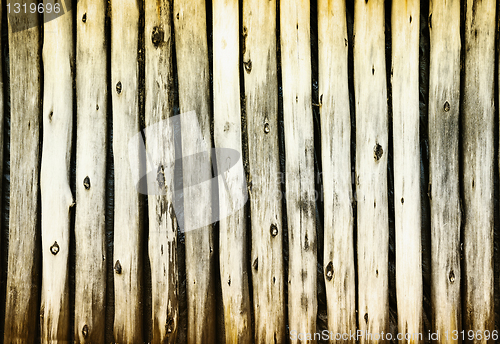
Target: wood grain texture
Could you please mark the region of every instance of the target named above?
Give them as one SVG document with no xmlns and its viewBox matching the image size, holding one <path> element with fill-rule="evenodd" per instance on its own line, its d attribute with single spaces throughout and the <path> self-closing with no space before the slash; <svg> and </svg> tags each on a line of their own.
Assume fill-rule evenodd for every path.
<svg viewBox="0 0 500 344">
<path fill-rule="evenodd" d="M 213 46 L 214 122 L 214 139 L 216 148 L 223 148 L 217 151 L 217 170 L 219 174 L 219 187 L 220 269 L 222 293 L 222 299 L 224 311 L 224 328 L 226 343 L 253 343 L 253 335 L 251 329 L 251 312 L 247 265 L 247 230 L 245 209 L 244 205 L 233 199 L 247 194 L 243 161 L 241 126 L 240 87 L 239 60 L 239 9 L 237 0 L 213 0 Z M 240 156 L 235 163 L 228 148 L 238 152 Z"/>
<path fill-rule="evenodd" d="M 215 342 L 215 307 L 214 244 L 212 220 L 212 187 L 208 184 L 198 187 L 193 187 L 201 180 L 211 180 L 211 154 L 212 140 L 210 134 L 211 113 L 210 104 L 209 64 L 207 34 L 205 0 L 179 0 L 174 2 L 174 21 L 181 121 L 182 156 L 187 157 L 203 150 L 203 154 L 191 157 L 183 166 L 183 183 L 192 187 L 184 187 L 184 229 L 190 229 L 185 232 L 186 255 L 186 274 L 188 329 L 188 343 L 205 343 L 210 344 Z M 191 111 L 195 111 L 196 123 L 183 120 L 183 115 Z"/>
<path fill-rule="evenodd" d="M 461 49 L 460 32 L 460 0 L 446 1 L 432 0 L 429 7 L 430 57 L 429 92 L 429 123 L 428 127 L 429 147 L 429 177 L 428 196 L 430 201 L 431 219 L 431 294 L 433 331 L 446 332 L 461 331 L 461 287 L 460 235 L 461 219 L 459 175 L 459 119 L 460 97 L 460 53 Z M 457 343 L 450 337 L 448 342 L 442 337 L 441 343 Z"/>
<path fill-rule="evenodd" d="M 111 27 L 111 69 L 113 120 L 113 146 L 115 182 L 114 239 L 113 264 L 115 272 L 114 277 L 115 301 L 114 334 L 115 342 L 122 343 L 138 343 L 143 342 L 142 323 L 142 261 L 141 242 L 143 226 L 140 196 L 136 188 L 137 180 L 133 177 L 142 175 L 140 164 L 135 162 L 135 158 L 139 161 L 138 154 L 134 153 L 138 147 L 129 147 L 129 142 L 136 133 L 140 132 L 138 99 L 139 95 L 138 80 L 138 43 L 139 3 L 135 0 L 112 0 Z"/>
<path fill-rule="evenodd" d="M 334 333 L 348 333 L 356 330 L 356 296 L 354 250 L 354 238 L 353 197 L 351 179 L 351 124 L 349 103 L 348 68 L 348 44 L 345 0 L 318 0 L 319 80 L 319 95 L 321 119 L 321 148 L 324 203 L 324 259 L 323 265 L 327 300 L 328 329 Z M 343 342 L 350 343 L 354 342 L 349 340 Z"/>
<path fill-rule="evenodd" d="M 172 0 L 157 1 L 153 0 L 146 0 L 145 5 L 145 48 L 146 60 L 145 64 L 146 94 L 145 111 L 146 133 L 146 147 L 155 173 L 148 173 L 148 183 L 156 183 L 160 192 L 156 194 L 152 192 L 148 194 L 149 231 L 148 246 L 152 283 L 152 320 L 153 324 L 152 343 L 175 343 L 177 337 L 179 317 L 178 282 L 177 243 L 177 223 L 173 209 L 174 195 L 174 176 L 173 172 L 175 157 L 174 139 L 172 122 L 167 120 L 173 115 L 173 80 L 171 22 L 172 10 Z"/>
<path fill-rule="evenodd" d="M 70 225 L 70 209 L 74 204 L 69 178 L 73 127 L 73 81 L 74 53 L 72 16 L 64 15 L 48 22 L 49 15 L 45 14 L 43 52 L 42 51 L 44 79 L 43 90 L 43 144 L 40 179 L 41 193 L 41 208 L 42 270 L 42 292 L 40 316 L 40 335 L 42 343 L 66 343 L 70 338 L 68 268 Z"/>
<path fill-rule="evenodd" d="M 251 225 L 251 253 L 253 296 L 253 307 L 255 322 L 254 342 L 259 344 L 274 343 L 286 343 L 285 320 L 283 242 L 283 234 L 280 175 L 278 136 L 278 94 L 276 24 L 276 1 L 244 0 L 243 5 L 243 60 L 247 123 L 249 167 L 249 190 Z"/>
<path fill-rule="evenodd" d="M 286 171 L 286 199 L 289 239 L 288 316 L 290 331 L 314 333 L 316 329 L 317 303 L 317 254 L 315 208 L 314 163 L 314 150 L 312 106 L 311 54 L 310 45 L 310 1 L 298 0 L 294 1 L 282 0 L 280 4 L 280 20 L 282 73 Z M 311 343 L 315 341 L 303 340 L 291 338 L 292 343 Z"/>
<path fill-rule="evenodd" d="M 495 115 L 494 102 L 494 92 L 496 1 L 492 0 L 486 1 L 468 0 L 466 4 L 465 35 L 465 69 L 462 111 L 463 163 L 463 187 L 465 220 L 463 232 L 464 248 L 464 271 L 463 330 L 490 331 L 495 330 L 494 311 L 493 238 L 494 216 L 493 194 L 494 186 L 494 119 Z M 480 340 L 476 339 L 472 343 L 487 343 L 485 339 Z M 495 342 L 490 338 L 490 343 Z"/>
<path fill-rule="evenodd" d="M 416 0 L 410 0 L 405 2 L 395 1 L 392 5 L 392 95 L 393 119 L 394 184 L 395 231 L 396 251 L 396 292 L 398 311 L 398 331 L 405 334 L 405 338 L 400 343 L 419 343 L 424 340 L 418 334 L 423 333 L 423 287 L 422 264 L 421 229 L 420 165 L 419 106 L 419 64 L 420 2 Z"/>
<path fill-rule="evenodd" d="M 40 141 L 41 103 L 41 61 L 39 20 L 36 14 L 15 15 L 11 13 L 7 15 L 9 28 L 10 91 L 11 103 L 10 181 L 9 242 L 8 265 L 6 293 L 5 324 L 4 343 L 19 343 L 34 342 L 36 338 L 39 318 L 39 287 L 40 251 L 39 242 L 40 236 L 38 215 Z M 26 25 L 29 29 L 16 32 L 12 29 L 18 25 Z"/>
<path fill-rule="evenodd" d="M 108 102 L 107 79 L 107 57 L 105 35 L 105 25 L 106 1 L 80 0 L 77 5 L 76 26 L 77 33 L 76 48 L 76 90 L 77 112 L 76 172 L 75 256 L 75 306 L 74 337 L 76 343 L 103 343 L 105 339 L 106 266 L 106 247 L 105 224 L 106 191 L 107 130 Z"/>
<path fill-rule="evenodd" d="M 364 332 L 377 333 L 388 330 L 389 309 L 388 300 L 388 249 L 389 231 L 387 178 L 388 124 L 385 55 L 385 21 L 383 0 L 357 0 L 355 4 L 354 25 L 354 82 L 356 105 L 356 174 L 357 220 L 358 288 L 358 319 L 359 329 Z M 374 337 L 362 336 L 360 343 L 377 343 Z"/>
</svg>

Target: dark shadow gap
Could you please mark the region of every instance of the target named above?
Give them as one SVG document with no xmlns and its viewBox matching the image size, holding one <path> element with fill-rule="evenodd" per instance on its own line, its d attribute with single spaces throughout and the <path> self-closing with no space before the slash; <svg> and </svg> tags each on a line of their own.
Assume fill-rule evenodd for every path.
<svg viewBox="0 0 500 344">
<path fill-rule="evenodd" d="M 281 43 L 280 34 L 281 30 L 280 25 L 280 1 L 276 0 L 276 33 L 277 67 L 278 91 L 278 114 L 277 118 L 278 122 L 278 146 L 280 165 L 280 170 L 281 176 L 286 176 L 286 171 L 285 144 L 283 106 L 283 88 L 282 79 L 281 56 Z M 281 182 L 282 216 L 283 240 L 283 278 L 284 286 L 283 290 L 284 294 L 284 302 L 285 332 L 284 336 L 288 337 L 289 330 L 288 307 L 288 292 L 289 248 L 287 215 L 286 196 L 286 183 L 284 182 L 284 178 L 280 178 Z"/>
<path fill-rule="evenodd" d="M 139 306 L 142 313 L 142 332 L 144 341 L 150 343 L 152 339 L 153 324 L 152 311 L 152 290 L 151 267 L 149 257 L 149 226 L 148 199 L 147 195 L 139 194 L 139 215 L 142 220 L 142 231 L 140 241 L 142 270 L 141 276 L 137 276 L 142 280 L 142 295 L 143 303 Z M 138 96 L 139 118 L 139 129 L 143 136 L 144 141 L 145 117 L 145 32 L 145 0 L 138 1 L 139 12 L 138 35 L 138 84 L 139 92 Z"/>
<path fill-rule="evenodd" d="M 348 42 L 348 77 L 349 99 L 349 107 L 351 124 L 350 131 L 350 139 L 351 173 L 352 195 L 353 225 L 353 244 L 355 280 L 355 308 L 356 314 L 355 318 L 356 324 L 356 331 L 359 327 L 358 318 L 357 314 L 359 306 L 358 277 L 357 237 L 357 203 L 355 179 L 356 173 L 356 166 L 355 162 L 356 154 L 356 120 L 355 103 L 354 80 L 354 58 L 353 54 L 354 40 L 353 28 L 354 24 L 354 1 L 348 1 L 346 4 L 346 18 Z"/>
<path fill-rule="evenodd" d="M 105 31 L 106 39 L 105 37 L 107 61 L 107 146 L 106 169 L 106 195 L 105 218 L 106 246 L 106 254 L 107 258 L 106 265 L 106 295 L 105 330 L 105 339 L 107 343 L 114 343 L 114 337 L 113 333 L 115 305 L 114 294 L 113 248 L 114 238 L 114 193 L 115 189 L 114 180 L 113 132 L 113 119 L 112 96 L 111 59 L 111 6 L 109 1 L 106 8 Z"/>
<path fill-rule="evenodd" d="M 247 189 L 250 184 L 249 154 L 248 145 L 248 135 L 245 85 L 244 72 L 243 57 L 245 46 L 246 32 L 243 28 L 243 5 L 241 1 L 239 3 L 239 57 L 238 61 L 240 93 L 241 118 L 242 148 L 242 156 L 245 173 L 245 177 Z M 251 337 L 254 338 L 255 330 L 254 299 L 251 258 L 252 246 L 252 231 L 250 195 L 247 194 L 248 199 L 244 207 L 246 232 L 246 240 L 245 247 L 246 253 L 244 258 L 246 263 L 246 274 L 248 277 L 249 309 L 250 323 L 248 329 L 251 333 Z"/>
<path fill-rule="evenodd" d="M 421 236 L 422 258 L 423 298 L 422 302 L 423 310 L 423 330 L 424 334 L 429 333 L 432 329 L 431 279 L 431 226 L 430 203 L 427 193 L 429 182 L 429 152 L 428 129 L 429 78 L 430 36 L 428 25 L 429 1 L 423 0 L 420 5 L 420 23 L 419 46 L 419 102 L 420 124 L 420 178 L 421 214 Z"/>
<path fill-rule="evenodd" d="M 392 2 L 388 0 L 385 4 L 385 50 L 386 72 L 387 93 L 388 139 L 388 156 L 387 177 L 389 216 L 389 252 L 388 256 L 389 298 L 389 317 L 388 330 L 392 333 L 398 333 L 398 319 L 396 293 L 396 264 L 395 231 L 394 187 L 394 177 L 393 120 L 392 95 L 392 41 L 391 20 Z"/>
<path fill-rule="evenodd" d="M 72 67 L 73 109 L 73 117 L 70 168 L 70 177 L 69 179 L 73 202 L 76 202 L 76 158 L 77 136 L 77 110 L 76 77 L 76 58 L 77 36 L 77 8 L 76 10 L 77 0 L 72 0 L 72 10 L 71 14 L 73 21 L 73 58 L 71 66 Z M 75 339 L 74 323 L 75 321 L 75 287 L 76 250 L 75 231 L 75 224 L 76 208 L 74 205 L 70 210 L 69 246 L 68 264 L 68 268 L 69 314 L 68 339 L 72 344 Z"/>
<path fill-rule="evenodd" d="M 314 152 L 315 200 L 317 256 L 317 309 L 316 332 L 320 332 L 324 330 L 328 330 L 326 289 L 324 275 L 324 208 L 322 167 L 321 144 L 321 123 L 320 112 L 319 89 L 319 61 L 317 0 L 310 0 L 310 38 L 311 60 L 311 85 L 313 125 L 314 141 Z M 320 339 L 320 343 L 326 342 Z"/>
</svg>

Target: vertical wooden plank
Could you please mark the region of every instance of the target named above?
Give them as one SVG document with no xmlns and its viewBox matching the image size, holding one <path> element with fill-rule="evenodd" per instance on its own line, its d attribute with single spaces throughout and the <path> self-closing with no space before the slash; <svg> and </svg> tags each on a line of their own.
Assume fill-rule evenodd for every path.
<svg viewBox="0 0 500 344">
<path fill-rule="evenodd" d="M 43 146 L 40 178 L 41 194 L 41 206 L 42 272 L 42 292 L 40 316 L 41 343 L 65 342 L 69 340 L 69 314 L 68 261 L 69 253 L 70 209 L 74 204 L 69 179 L 73 124 L 73 76 L 74 56 L 72 15 L 63 15 L 49 21 L 49 14 L 45 14 L 43 50 L 42 54 L 44 70 L 43 121 Z M 44 6 L 54 5 L 55 1 L 46 1 Z"/>
<path fill-rule="evenodd" d="M 210 134 L 210 123 L 211 119 L 208 50 L 205 0 L 175 0 L 174 5 L 174 21 L 181 119 L 182 153 L 183 157 L 199 153 L 202 148 L 204 154 L 192 156 L 188 164 L 183 162 L 183 181 L 185 185 L 195 186 L 200 180 L 211 180 L 211 154 L 212 140 Z M 190 187 L 184 189 L 184 228 L 188 229 L 185 234 L 186 254 L 186 278 L 188 317 L 188 343 L 215 343 L 214 250 L 211 201 L 212 189 L 209 184 L 200 188 Z M 183 121 L 183 114 L 194 110 L 197 121 L 194 125 L 188 121 Z"/>
<path fill-rule="evenodd" d="M 152 343 L 175 343 L 177 335 L 177 328 L 179 319 L 178 296 L 177 231 L 177 223 L 173 211 L 174 193 L 174 183 L 173 166 L 163 166 L 175 162 L 175 149 L 171 122 L 167 121 L 173 115 L 173 82 L 171 25 L 172 1 L 168 0 L 157 1 L 153 0 L 146 0 L 145 5 L 145 47 L 146 61 L 145 65 L 146 93 L 145 111 L 146 131 L 146 144 L 149 155 L 156 173 L 148 174 L 149 183 L 156 183 L 162 192 L 148 194 L 149 232 L 148 244 L 152 283 L 152 314 L 153 324 Z"/>
<path fill-rule="evenodd" d="M 245 70 L 244 75 L 246 104 L 250 185 L 249 192 L 251 216 L 252 250 L 251 254 L 253 291 L 253 308 L 255 320 L 255 343 L 286 343 L 285 322 L 283 240 L 281 193 L 278 136 L 278 86 L 276 48 L 276 1 L 243 0 L 243 62 Z"/>
<path fill-rule="evenodd" d="M 460 91 L 460 53 L 461 49 L 460 32 L 460 0 L 445 1 L 431 0 L 429 8 L 430 54 L 429 94 L 429 178 L 428 195 L 430 200 L 431 218 L 431 294 L 433 331 L 441 333 L 457 331 L 461 331 L 461 309 L 460 286 L 461 282 L 460 237 L 461 218 L 459 176 L 459 113 Z M 447 342 L 442 336 L 442 343 L 453 343 L 451 335 Z"/>
<path fill-rule="evenodd" d="M 388 122 L 385 57 L 385 20 L 383 0 L 357 0 L 355 4 L 354 25 L 355 44 L 354 49 L 354 82 L 356 102 L 356 183 L 358 227 L 357 244 L 358 260 L 358 322 L 360 331 L 379 334 L 388 330 L 388 247 L 389 231 L 387 181 Z M 376 343 L 375 337 L 362 336 L 360 342 Z"/>
<path fill-rule="evenodd" d="M 77 136 L 76 161 L 76 202 L 75 239 L 76 260 L 75 273 L 75 306 L 74 337 L 76 343 L 103 343 L 105 335 L 106 263 L 105 210 L 106 178 L 108 94 L 107 89 L 107 57 L 105 37 L 105 27 L 106 1 L 79 0 L 77 5 L 76 28 L 77 32 L 76 61 Z"/>
<path fill-rule="evenodd" d="M 496 0 L 468 0 L 466 4 L 465 37 L 465 73 L 463 101 L 463 182 L 465 221 L 464 226 L 464 309 L 463 330 L 483 331 L 495 329 L 494 312 L 493 238 L 494 218 L 493 194 L 494 128 L 494 81 Z M 494 342 L 492 338 L 488 341 L 475 338 L 472 342 L 477 343 Z"/>
<path fill-rule="evenodd" d="M 321 119 L 321 147 L 324 202 L 324 271 L 327 301 L 328 329 L 334 333 L 351 333 L 356 331 L 356 317 L 355 313 L 356 297 L 354 253 L 354 224 L 352 204 L 353 200 L 351 178 L 351 124 L 349 102 L 348 75 L 348 44 L 345 0 L 318 0 L 319 79 L 319 92 Z"/>
<path fill-rule="evenodd" d="M 288 315 L 290 331 L 314 333 L 316 329 L 317 303 L 316 287 L 317 255 L 315 219 L 314 155 L 312 104 L 310 33 L 310 3 L 306 0 L 294 1 L 282 0 L 280 4 L 280 22 L 282 69 L 283 99 L 286 170 L 286 192 L 289 239 Z M 303 342 L 291 335 L 291 343 Z M 314 342 L 306 339 L 307 343 Z"/>
<path fill-rule="evenodd" d="M 10 193 L 8 270 L 7 279 L 4 343 L 18 343 L 35 342 L 39 318 L 38 309 L 39 296 L 38 275 L 39 262 L 36 261 L 40 252 L 37 244 L 38 232 L 39 158 L 40 154 L 39 131 L 41 116 L 41 84 L 40 73 L 41 64 L 39 23 L 37 14 L 16 14 L 12 12 L 7 14 L 9 25 L 10 93 L 11 100 Z M 16 27 L 25 25 L 28 29 L 15 32 Z"/>
<path fill-rule="evenodd" d="M 115 180 L 114 244 L 114 271 L 115 303 L 114 336 L 116 343 L 138 343 L 143 341 L 142 332 L 142 293 L 141 289 L 142 271 L 142 252 L 140 251 L 142 234 L 142 215 L 139 194 L 136 189 L 136 182 L 133 176 L 142 175 L 139 164 L 132 166 L 129 162 L 129 140 L 139 131 L 138 82 L 138 42 L 139 4 L 137 0 L 112 0 L 111 31 L 111 65 L 113 120 L 113 145 Z"/>
<path fill-rule="evenodd" d="M 239 66 L 239 13 L 237 0 L 213 0 L 213 45 L 214 101 L 214 134 L 215 146 L 222 149 L 217 150 L 217 164 L 220 177 L 219 182 L 220 248 L 220 269 L 225 328 L 226 343 L 253 343 L 253 337 L 251 327 L 250 302 L 248 280 L 246 242 L 247 244 L 245 210 L 237 201 L 233 203 L 232 196 L 236 198 L 247 193 L 242 160 L 243 156 L 242 152 L 240 89 Z M 240 154 L 238 161 L 234 162 L 231 152 L 226 149 L 232 149 Z M 229 214 L 226 218 L 223 213 Z M 234 168 L 229 170 L 235 164 Z"/>
<path fill-rule="evenodd" d="M 419 115 L 419 56 L 420 2 L 416 0 L 410 0 L 405 2 L 395 1 L 392 5 L 392 88 L 393 122 L 394 182 L 394 189 L 396 252 L 396 291 L 398 311 L 398 331 L 405 334 L 405 338 L 399 342 L 406 343 L 418 343 L 423 341 L 422 313 L 423 291 L 421 233 L 420 160 Z"/>
</svg>

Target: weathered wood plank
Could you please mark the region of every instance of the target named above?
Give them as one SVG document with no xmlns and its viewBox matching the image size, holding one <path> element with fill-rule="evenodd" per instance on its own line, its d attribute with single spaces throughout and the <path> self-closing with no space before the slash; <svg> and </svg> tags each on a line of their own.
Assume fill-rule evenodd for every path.
<svg viewBox="0 0 500 344">
<path fill-rule="evenodd" d="M 107 119 L 108 100 L 107 83 L 107 61 L 105 37 L 105 27 L 106 1 L 80 0 L 77 5 L 76 28 L 77 32 L 76 61 L 77 138 L 76 147 L 76 182 L 75 257 L 75 306 L 74 337 L 76 343 L 103 343 L 105 336 L 106 267 L 105 207 L 106 199 Z"/>
<path fill-rule="evenodd" d="M 18 343 L 35 342 L 38 326 L 39 278 L 39 258 L 40 249 L 36 243 L 40 234 L 38 216 L 40 136 L 41 104 L 41 65 L 39 20 L 36 14 L 20 14 L 8 13 L 9 31 L 10 85 L 11 109 L 10 178 L 9 243 L 5 320 L 4 343 Z M 16 32 L 12 29 L 19 25 L 26 25 L 28 29 Z"/>
<path fill-rule="evenodd" d="M 494 218 L 493 192 L 494 188 L 494 137 L 494 79 L 496 16 L 496 0 L 468 0 L 466 4 L 465 35 L 465 68 L 462 121 L 463 136 L 463 184 L 465 217 L 464 230 L 464 277 L 463 326 L 465 331 L 491 331 L 495 329 L 494 312 L 493 238 Z M 475 338 L 474 343 L 485 343 L 488 341 Z M 495 342 L 490 338 L 490 343 Z"/>
<path fill-rule="evenodd" d="M 321 139 L 322 173 L 324 200 L 324 271 L 327 301 L 328 329 L 334 333 L 348 333 L 356 330 L 356 297 L 354 251 L 354 222 L 352 205 L 353 201 L 351 178 L 351 124 L 349 102 L 348 75 L 348 44 L 345 0 L 319 0 L 318 4 L 319 80 L 319 94 L 321 118 Z"/>
<path fill-rule="evenodd" d="M 419 343 L 423 341 L 419 334 L 423 333 L 422 307 L 423 295 L 421 232 L 420 162 L 419 111 L 419 58 L 420 0 L 409 0 L 405 2 L 395 1 L 392 5 L 392 89 L 393 123 L 394 179 L 395 228 L 396 254 L 396 292 L 398 311 L 398 331 L 405 334 L 405 338 L 399 342 L 406 343 Z"/>
<path fill-rule="evenodd" d="M 387 174 L 388 124 L 385 55 L 384 0 L 357 0 L 355 4 L 354 25 L 355 42 L 354 49 L 354 82 L 356 102 L 356 170 L 357 220 L 358 286 L 358 317 L 359 329 L 364 332 L 377 333 L 386 332 L 388 328 L 388 247 L 389 231 Z M 359 343 L 378 342 L 373 338 L 363 336 Z"/>
<path fill-rule="evenodd" d="M 142 331 L 142 254 L 141 250 L 142 226 L 142 214 L 139 194 L 136 189 L 137 180 L 133 177 L 142 175 L 139 163 L 132 166 L 129 161 L 129 154 L 135 158 L 134 153 L 129 152 L 129 140 L 139 132 L 139 116 L 138 99 L 139 95 L 138 80 L 138 41 L 139 5 L 136 0 L 112 0 L 111 29 L 111 65 L 113 120 L 113 145 L 115 180 L 114 244 L 114 273 L 115 303 L 114 334 L 115 341 L 119 343 L 138 343 L 143 342 Z"/>
<path fill-rule="evenodd" d="M 224 311 L 224 328 L 226 343 L 253 343 L 253 337 L 251 329 L 251 312 L 248 282 L 246 222 L 245 208 L 238 202 L 238 198 L 247 192 L 242 160 L 243 156 L 242 146 L 239 65 L 239 16 L 237 0 L 213 0 L 213 56 L 214 110 L 214 136 L 215 146 L 222 149 L 217 151 L 217 169 L 219 174 L 220 256 L 220 269 L 223 307 Z M 235 162 L 231 152 L 226 149 L 232 149 L 240 154 L 239 159 Z"/>
<path fill-rule="evenodd" d="M 429 123 L 428 127 L 429 147 L 429 177 L 428 196 L 430 200 L 431 220 L 431 294 L 433 331 L 441 333 L 457 331 L 461 331 L 461 305 L 460 288 L 461 282 L 460 237 L 461 218 L 459 176 L 459 119 L 460 85 L 460 53 L 461 49 L 460 30 L 460 0 L 445 1 L 431 0 L 429 7 L 430 56 L 429 93 Z M 442 337 L 442 343 L 456 342 L 451 339 L 447 341 Z"/>
<path fill-rule="evenodd" d="M 43 144 L 40 179 L 41 193 L 41 212 L 42 266 L 42 292 L 40 316 L 40 334 L 42 343 L 63 343 L 69 341 L 69 301 L 68 268 L 70 224 L 70 209 L 74 204 L 69 179 L 73 125 L 73 80 L 74 52 L 72 15 L 63 15 L 48 22 L 48 14 L 45 14 L 43 50 L 42 54 L 44 71 L 43 120 Z M 47 1 L 45 5 L 53 5 L 55 1 Z"/>
<path fill-rule="evenodd" d="M 314 145 L 313 132 L 310 33 L 310 3 L 306 0 L 294 1 L 282 0 L 280 4 L 280 21 L 282 72 L 286 171 L 286 192 L 289 239 L 288 318 L 290 331 L 314 333 L 316 329 L 317 303 L 316 287 L 317 265 L 317 256 L 315 214 L 314 159 Z M 292 336 L 291 343 L 303 342 Z M 307 344 L 313 340 L 305 340 Z"/>
<path fill-rule="evenodd" d="M 146 145 L 148 153 L 156 173 L 148 173 L 148 183 L 158 183 L 158 193 L 148 192 L 149 233 L 148 241 L 152 283 L 152 314 L 153 324 L 152 343 L 176 343 L 179 317 L 178 292 L 177 235 L 177 222 L 173 212 L 174 192 L 174 184 L 173 163 L 175 159 L 175 151 L 172 122 L 167 120 L 173 115 L 173 81 L 171 24 L 172 6 L 172 1 L 168 0 L 157 1 L 153 0 L 146 0 L 145 5 L 145 75 L 146 97 L 145 105 Z"/>
<path fill-rule="evenodd" d="M 247 122 L 249 169 L 250 198 L 252 245 L 251 260 L 252 264 L 253 306 L 255 322 L 255 343 L 286 343 L 285 322 L 283 240 L 283 234 L 278 135 L 278 89 L 276 47 L 276 1 L 244 0 L 243 5 L 243 31 L 244 47 L 243 56 Z"/>
<path fill-rule="evenodd" d="M 208 50 L 205 0 L 179 0 L 174 2 L 174 21 L 181 120 L 182 152 L 183 158 L 203 151 L 201 155 L 191 156 L 183 165 L 183 183 L 192 187 L 184 187 L 184 222 L 186 251 L 186 278 L 188 317 L 188 343 L 214 343 L 215 339 L 214 248 L 211 199 L 212 187 L 206 183 L 201 187 L 193 187 L 201 181 L 211 180 L 211 154 L 212 140 L 210 134 L 210 124 L 211 118 Z M 189 120 L 183 121 L 183 115 L 190 111 L 195 111 L 196 124 Z"/>
</svg>

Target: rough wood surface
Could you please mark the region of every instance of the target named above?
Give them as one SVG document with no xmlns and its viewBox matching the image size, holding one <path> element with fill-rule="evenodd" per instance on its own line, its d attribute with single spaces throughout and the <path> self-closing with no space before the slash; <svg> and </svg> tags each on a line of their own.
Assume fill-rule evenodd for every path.
<svg viewBox="0 0 500 344">
<path fill-rule="evenodd" d="M 259 344 L 274 343 L 286 343 L 285 322 L 283 242 L 283 234 L 278 136 L 278 88 L 276 51 L 277 47 L 276 34 L 276 1 L 244 0 L 243 5 L 243 60 L 247 123 L 249 167 L 249 193 L 251 217 L 251 253 L 253 296 L 253 307 L 255 322 L 255 332 L 254 341 Z"/>
<path fill-rule="evenodd" d="M 422 308 L 423 294 L 421 233 L 420 163 L 419 110 L 419 57 L 420 1 L 416 0 L 396 1 L 392 4 L 392 89 L 393 123 L 394 179 L 395 234 L 396 250 L 396 292 L 398 311 L 398 331 L 405 334 L 405 338 L 400 343 L 419 343 L 424 340 L 417 335 L 423 332 Z"/>
<path fill-rule="evenodd" d="M 494 120 L 495 116 L 494 103 L 494 79 L 496 16 L 496 0 L 468 0 L 466 4 L 465 35 L 465 69 L 462 119 L 463 141 L 463 185 L 465 220 L 463 232 L 464 248 L 464 271 L 463 330 L 468 331 L 491 331 L 495 330 L 493 260 L 494 198 Z M 484 343 L 487 341 L 475 338 L 472 343 Z M 495 342 L 490 338 L 490 343 Z"/>
<path fill-rule="evenodd" d="M 461 49 L 460 32 L 460 1 L 456 0 L 444 2 L 437 0 L 431 0 L 429 10 L 430 54 L 429 96 L 429 123 L 428 127 L 429 147 L 429 177 L 428 196 L 430 201 L 431 219 L 431 294 L 433 331 L 443 333 L 461 330 L 461 304 L 460 289 L 461 281 L 460 236 L 461 218 L 459 176 L 459 125 L 460 79 L 460 53 Z M 446 342 L 442 336 L 442 343 L 454 343 L 451 337 Z"/>
<path fill-rule="evenodd" d="M 77 7 L 76 24 L 77 35 L 76 58 L 77 141 L 76 146 L 76 203 L 75 236 L 75 306 L 74 337 L 76 343 L 104 343 L 105 335 L 106 268 L 106 248 L 105 225 L 107 137 L 108 94 L 107 89 L 107 61 L 105 37 L 106 0 L 79 0 Z"/>
<path fill-rule="evenodd" d="M 139 95 L 138 80 L 138 47 L 139 3 L 135 0 L 112 0 L 111 27 L 111 67 L 113 118 L 113 146 L 115 181 L 114 242 L 113 256 L 115 300 L 114 335 L 116 343 L 138 343 L 143 342 L 142 331 L 142 251 L 142 216 L 140 196 L 136 188 L 137 180 L 133 177 L 141 175 L 140 166 L 134 159 L 139 157 L 131 150 L 139 147 L 129 147 L 129 140 L 139 132 L 139 114 L 138 99 Z"/>
<path fill-rule="evenodd" d="M 145 64 L 146 98 L 145 102 L 146 144 L 149 158 L 156 173 L 148 173 L 148 183 L 157 183 L 159 193 L 148 193 L 149 233 L 148 246 L 152 283 L 152 320 L 153 326 L 152 343 L 176 343 L 179 318 L 178 291 L 177 237 L 177 224 L 173 208 L 174 196 L 174 177 L 173 170 L 175 158 L 175 150 L 172 121 L 167 120 L 173 115 L 173 82 L 171 26 L 172 0 L 146 0 L 145 5 L 145 48 L 146 60 Z"/>
<path fill-rule="evenodd" d="M 30 343 L 36 340 L 39 316 L 39 276 L 40 261 L 38 207 L 39 185 L 40 130 L 41 112 L 41 65 L 39 20 L 36 14 L 15 15 L 11 13 L 7 15 L 9 28 L 10 89 L 11 105 L 10 181 L 9 242 L 8 265 L 6 297 L 4 343 Z M 25 23 L 29 29 L 13 33 L 12 27 Z"/>
<path fill-rule="evenodd" d="M 43 62 L 44 79 L 43 108 L 43 144 L 40 179 L 41 193 L 41 213 L 42 265 L 42 292 L 40 316 L 40 334 L 42 343 L 66 343 L 69 339 L 70 319 L 69 301 L 68 268 L 70 225 L 70 209 L 74 204 L 69 178 L 73 127 L 73 79 L 74 53 L 72 16 L 63 15 L 55 19 L 44 23 Z"/>
<path fill-rule="evenodd" d="M 314 333 L 316 329 L 317 303 L 317 254 L 315 210 L 314 163 L 314 150 L 312 104 L 311 56 L 310 43 L 310 5 L 308 0 L 280 0 L 280 20 L 283 99 L 286 170 L 286 200 L 289 238 L 288 301 L 288 310 L 289 330 L 305 333 Z M 302 340 L 291 338 L 292 343 L 312 343 L 312 340 Z"/>
<path fill-rule="evenodd" d="M 219 176 L 220 254 L 220 269 L 223 307 L 224 311 L 224 328 L 226 343 L 253 343 L 253 335 L 251 329 L 251 311 L 248 280 L 247 261 L 247 230 L 244 204 L 238 203 L 238 198 L 247 192 L 242 160 L 243 158 L 241 124 L 239 50 L 239 13 L 237 0 L 213 0 L 213 50 L 214 118 L 214 136 L 215 146 L 222 149 L 217 151 L 217 164 Z M 235 162 L 227 148 L 234 150 L 240 154 L 239 159 Z M 229 214 L 226 218 L 223 213 Z"/>
<path fill-rule="evenodd" d="M 215 342 L 215 306 L 214 245 L 212 219 L 212 187 L 205 182 L 202 187 L 195 187 L 201 180 L 206 181 L 211 179 L 211 154 L 212 140 L 210 134 L 211 113 L 210 104 L 209 65 L 205 0 L 179 0 L 174 2 L 174 21 L 181 120 L 182 152 L 183 157 L 203 152 L 188 159 L 183 165 L 184 199 L 184 220 L 186 252 L 186 276 L 188 327 L 188 343 L 205 343 L 210 344 Z M 198 122 L 184 121 L 183 115 L 193 110 Z"/>
<path fill-rule="evenodd" d="M 345 0 L 319 0 L 318 4 L 319 78 L 319 96 L 321 119 L 321 147 L 324 206 L 324 259 L 323 265 L 327 300 L 328 329 L 334 333 L 348 333 L 356 330 L 356 296 L 354 250 L 354 224 L 352 204 L 353 200 L 351 177 L 351 124 L 349 102 L 348 75 L 348 44 Z"/>
<path fill-rule="evenodd" d="M 385 21 L 383 0 L 356 0 L 354 19 L 354 82 L 356 105 L 356 176 L 357 212 L 358 296 L 358 322 L 360 331 L 379 334 L 388 330 L 389 311 L 388 298 L 388 249 L 389 231 L 387 178 L 388 124 L 385 55 Z M 374 337 L 362 336 L 360 343 L 377 343 Z"/>
</svg>

